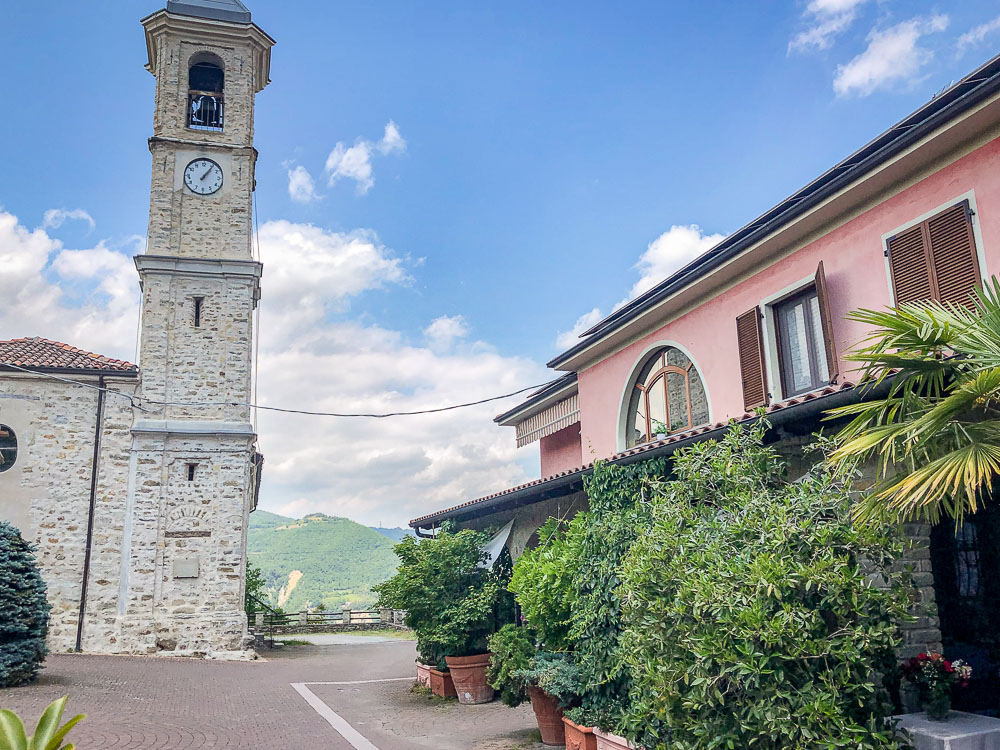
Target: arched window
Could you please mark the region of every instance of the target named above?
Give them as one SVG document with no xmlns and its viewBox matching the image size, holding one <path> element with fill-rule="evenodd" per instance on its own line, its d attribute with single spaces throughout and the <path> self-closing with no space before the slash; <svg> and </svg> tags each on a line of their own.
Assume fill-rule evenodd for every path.
<svg viewBox="0 0 1000 750">
<path fill-rule="evenodd" d="M 629 447 L 656 439 L 657 435 L 665 435 L 703 424 L 709 421 L 708 399 L 703 382 L 692 362 L 683 352 L 675 347 L 667 346 L 652 353 L 640 369 L 630 393 L 627 427 L 627 443 Z"/>
<path fill-rule="evenodd" d="M 14 431 L 6 425 L 0 423 L 0 472 L 4 472 L 13 467 L 16 460 L 17 452 L 17 440 Z"/>
<path fill-rule="evenodd" d="M 220 60 L 206 53 L 194 57 L 189 68 L 188 95 L 188 126 L 193 129 L 221 130 L 223 126 L 223 107 L 224 73 Z"/>
</svg>

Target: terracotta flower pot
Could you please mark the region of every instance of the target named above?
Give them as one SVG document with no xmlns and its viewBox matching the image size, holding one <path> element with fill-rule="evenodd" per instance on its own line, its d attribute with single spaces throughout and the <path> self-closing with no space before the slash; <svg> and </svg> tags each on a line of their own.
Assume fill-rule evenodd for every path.
<svg viewBox="0 0 1000 750">
<path fill-rule="evenodd" d="M 486 703 L 492 701 L 494 696 L 494 688 L 487 683 L 486 672 L 489 663 L 490 653 L 461 657 L 446 656 L 446 662 L 453 679 L 459 702 L 466 705 Z"/>
<path fill-rule="evenodd" d="M 594 733 L 597 740 L 596 746 L 597 750 L 633 750 L 634 746 L 632 745 L 623 737 L 610 733 L 603 732 L 595 728 Z"/>
<path fill-rule="evenodd" d="M 456 688 L 452 676 L 449 672 L 443 672 L 432 667 L 430 670 L 430 686 L 433 694 L 442 697 L 457 697 Z"/>
<path fill-rule="evenodd" d="M 576 724 L 564 716 L 563 718 L 565 733 L 566 750 L 597 750 L 597 739 L 594 733 L 594 728 L 581 726 Z"/>
<path fill-rule="evenodd" d="M 563 714 L 556 699 L 537 686 L 530 686 L 528 690 L 531 702 L 536 718 L 543 744 L 560 746 L 566 744 L 565 729 L 563 722 Z"/>
<path fill-rule="evenodd" d="M 416 666 L 417 668 L 417 683 L 425 687 L 430 687 L 430 674 L 431 666 L 417 662 Z"/>
</svg>

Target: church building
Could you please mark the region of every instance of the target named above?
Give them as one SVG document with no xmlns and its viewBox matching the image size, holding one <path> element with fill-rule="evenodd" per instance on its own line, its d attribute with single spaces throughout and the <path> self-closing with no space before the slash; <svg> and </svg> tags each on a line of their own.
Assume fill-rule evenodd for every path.
<svg viewBox="0 0 1000 750">
<path fill-rule="evenodd" d="M 254 96 L 269 83 L 270 50 L 275 41 L 252 22 L 249 10 L 238 0 L 168 0 L 166 8 L 144 18 L 149 70 L 157 80 L 150 152 L 152 173 L 147 246 L 134 260 L 142 293 L 138 366 L 39 337 L 0 341 L 0 519 L 14 523 L 36 548 L 52 611 L 48 645 L 52 651 L 238 656 L 248 652 L 247 624 L 243 606 L 248 515 L 256 503 L 262 465 L 251 418 L 254 310 L 260 297 L 261 264 L 255 255 L 251 222 L 256 152 L 253 144 Z"/>
</svg>

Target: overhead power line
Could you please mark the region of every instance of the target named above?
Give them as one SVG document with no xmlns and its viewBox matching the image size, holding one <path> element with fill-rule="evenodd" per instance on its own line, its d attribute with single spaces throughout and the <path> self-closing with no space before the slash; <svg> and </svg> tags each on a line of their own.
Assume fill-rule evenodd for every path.
<svg viewBox="0 0 1000 750">
<path fill-rule="evenodd" d="M 128 399 L 133 407 L 149 414 L 152 410 L 145 407 L 150 406 L 206 407 L 213 406 L 246 407 L 282 413 L 314 416 L 344 418 L 372 418 L 377 419 L 438 413 L 471 407 L 505 399 L 543 387 L 546 383 L 528 386 L 508 393 L 472 401 L 428 409 L 379 413 L 360 413 L 328 412 L 270 406 L 249 402 L 220 401 L 188 402 L 159 401 L 137 397 L 117 390 L 7 363 L 4 366 L 29 374 L 50 378 L 58 381 L 105 392 Z"/>
</svg>

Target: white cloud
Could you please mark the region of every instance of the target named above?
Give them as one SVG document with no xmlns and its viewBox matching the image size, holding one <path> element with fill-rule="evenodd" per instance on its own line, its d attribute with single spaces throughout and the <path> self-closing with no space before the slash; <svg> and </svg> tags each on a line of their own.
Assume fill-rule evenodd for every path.
<svg viewBox="0 0 1000 750">
<path fill-rule="evenodd" d="M 423 332 L 431 348 L 435 351 L 447 351 L 452 347 L 455 341 L 464 338 L 469 332 L 468 326 L 463 316 L 456 315 L 454 316 L 442 316 L 432 321 L 430 325 L 425 328 Z"/>
<path fill-rule="evenodd" d="M 403 152 L 406 148 L 406 141 L 402 136 L 396 124 L 391 120 L 386 124 L 383 137 L 378 144 L 378 149 L 381 154 L 385 155 L 396 152 Z"/>
<path fill-rule="evenodd" d="M 314 201 L 319 197 L 316 192 L 313 178 L 307 169 L 300 165 L 288 170 L 288 190 L 290 198 L 294 201 L 302 203 L 308 203 Z"/>
<path fill-rule="evenodd" d="M 48 229 L 55 229 L 61 227 L 66 220 L 81 220 L 87 222 L 92 231 L 96 225 L 94 220 L 86 210 L 77 208 L 72 210 L 62 209 L 49 209 L 44 213 L 42 227 Z"/>
<path fill-rule="evenodd" d="M 650 243 L 634 267 L 640 271 L 640 278 L 633 286 L 627 295 L 614 306 L 615 311 L 655 286 L 724 239 L 722 234 L 704 235 L 697 224 L 687 225 L 674 225 Z M 558 333 L 556 343 L 560 349 L 565 350 L 578 343 L 580 335 L 597 323 L 604 317 L 600 309 L 596 307 L 578 318 L 570 330 Z"/>
<path fill-rule="evenodd" d="M 599 308 L 596 307 L 580 316 L 575 322 L 570 330 L 561 332 L 557 335 L 556 343 L 559 348 L 564 350 L 573 346 L 578 342 L 580 335 L 601 320 L 603 317 Z"/>
<path fill-rule="evenodd" d="M 385 127 L 382 139 L 376 143 L 359 138 L 353 146 L 348 147 L 342 142 L 338 142 L 328 156 L 325 167 L 328 174 L 329 185 L 333 186 L 341 178 L 355 180 L 359 194 L 366 194 L 374 184 L 372 161 L 373 151 L 383 156 L 395 153 L 405 152 L 406 142 L 395 123 L 391 120 Z"/>
<path fill-rule="evenodd" d="M 126 252 L 114 251 L 101 243 L 90 249 L 65 249 L 60 241 L 50 237 L 44 229 L 27 230 L 12 214 L 0 211 L 0 297 L 4 302 L 0 307 L 0 339 L 36 336 L 50 338 L 121 359 L 133 360 L 139 296 L 138 281 L 131 256 L 138 248 L 129 247 Z"/>
<path fill-rule="evenodd" d="M 329 174 L 329 185 L 334 185 L 339 178 L 354 179 L 357 183 L 357 189 L 360 194 L 367 193 L 374 184 L 373 172 L 370 159 L 371 155 L 371 144 L 367 141 L 360 140 L 354 146 L 346 147 L 342 142 L 338 142 L 328 156 L 326 163 L 326 169 Z"/>
<path fill-rule="evenodd" d="M 649 244 L 636 265 L 642 276 L 633 286 L 627 298 L 621 302 L 619 306 L 641 295 L 714 246 L 725 237 L 721 234 L 704 235 L 698 225 L 674 225 Z"/>
<path fill-rule="evenodd" d="M 847 63 L 838 67 L 834 82 L 834 90 L 838 96 L 860 95 L 867 96 L 881 88 L 888 88 L 897 84 L 912 84 L 918 81 L 921 70 L 933 57 L 933 52 L 919 45 L 919 40 L 929 34 L 942 31 L 947 27 L 949 20 L 947 15 L 937 15 L 926 19 L 916 18 L 903 22 L 884 30 L 873 30 L 868 36 L 868 46 L 866 50 Z"/>
<path fill-rule="evenodd" d="M 810 26 L 793 37 L 788 46 L 789 53 L 828 49 L 832 44 L 835 37 L 850 27 L 857 17 L 859 8 L 869 0 L 813 0 L 808 5 L 804 14 Z"/>
<path fill-rule="evenodd" d="M 349 315 L 348 301 L 357 295 L 408 283 L 407 260 L 384 247 L 373 232 L 334 233 L 313 226 L 275 220 L 260 227 L 260 247 L 265 268 L 260 312 L 259 403 L 324 411 L 371 412 L 408 411 L 480 399 L 547 380 L 545 368 L 526 358 L 503 356 L 483 342 L 459 343 L 469 328 L 461 316 L 444 316 L 424 326 L 425 341 L 411 341 L 402 333 Z M 492 416 L 517 402 L 517 398 L 439 414 L 391 419 L 337 419 L 259 412 L 260 445 L 267 459 L 261 491 L 262 508 L 299 515 L 316 511 L 347 516 L 364 523 L 403 524 L 411 518 L 523 482 L 538 470 L 526 467 L 527 455 L 517 454 L 512 433 L 493 424 Z M 102 245 L 71 251 L 41 229 L 27 230 L 13 215 L 0 211 L 0 338 L 41 335 L 112 356 L 132 360 L 139 302 L 138 279 L 130 256 Z M 449 338 L 453 344 L 444 350 L 435 344 Z"/>
<path fill-rule="evenodd" d="M 1000 15 L 992 20 L 976 26 L 960 36 L 957 43 L 959 54 L 963 54 L 970 48 L 978 46 L 985 40 L 987 36 L 1000 29 Z"/>
</svg>

